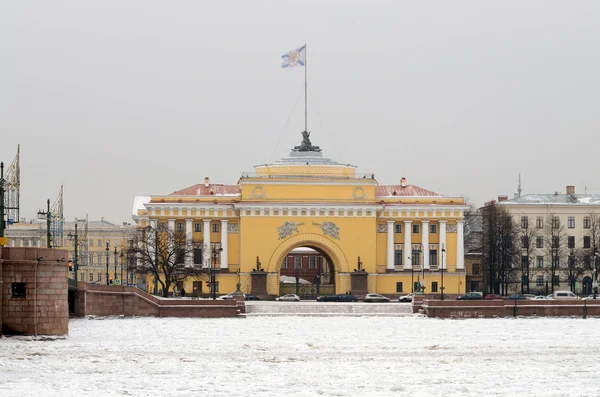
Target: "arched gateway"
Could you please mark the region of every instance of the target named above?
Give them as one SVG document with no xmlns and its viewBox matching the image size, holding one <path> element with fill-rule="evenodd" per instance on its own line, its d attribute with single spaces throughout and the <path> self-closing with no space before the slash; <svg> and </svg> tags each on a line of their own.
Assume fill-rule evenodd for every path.
<svg viewBox="0 0 600 397">
<path fill-rule="evenodd" d="M 232 185 L 212 184 L 208 178 L 202 183 L 165 195 L 137 197 L 134 206 L 134 219 L 140 228 L 163 226 L 183 235 L 187 246 L 195 248 L 184 254 L 186 268 L 197 270 L 199 277 L 185 280 L 183 287 L 198 296 L 206 296 L 215 287 L 218 294 L 226 294 L 240 288 L 242 292 L 259 294 L 262 299 L 269 299 L 281 293 L 281 269 L 283 257 L 298 247 L 311 247 L 329 259 L 327 283 L 335 286 L 335 292 L 380 293 L 393 297 L 411 292 L 415 282 L 424 280 L 425 293 L 457 294 L 466 283 L 466 270 L 464 264 L 463 226 L 465 205 L 462 197 L 446 197 L 408 183 L 402 177 L 396 184 L 380 185 L 373 174 L 359 174 L 353 165 L 337 162 L 325 157 L 319 147 L 311 144 L 306 132 L 302 145 L 295 147 L 288 156 L 272 163 L 255 166 L 253 172 L 243 173 L 237 183 Z M 313 283 L 321 279 L 308 271 L 309 282 Z M 298 278 L 297 272 L 287 272 L 288 277 Z M 217 282 L 207 283 L 209 276 Z M 148 279 L 148 286 L 155 281 Z"/>
</svg>

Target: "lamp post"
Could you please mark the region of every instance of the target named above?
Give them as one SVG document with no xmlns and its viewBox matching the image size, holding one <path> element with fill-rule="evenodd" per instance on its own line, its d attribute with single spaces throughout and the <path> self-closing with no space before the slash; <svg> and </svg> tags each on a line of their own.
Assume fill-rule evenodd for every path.
<svg viewBox="0 0 600 397">
<path fill-rule="evenodd" d="M 569 277 L 570 291 L 574 293 L 574 276 L 573 278 L 575 261 L 574 254 L 574 249 L 572 248 L 570 249 L 569 264 L 568 262 L 569 270 Z"/>
<path fill-rule="evenodd" d="M 69 233 L 68 235 L 68 239 L 74 241 L 74 251 L 73 264 L 74 276 L 74 280 L 77 281 L 78 269 L 78 227 L 77 220 L 76 218 L 75 225 L 75 231 L 73 235 L 73 233 Z"/>
<path fill-rule="evenodd" d="M 42 219 L 46 218 L 47 228 L 46 232 L 47 242 L 47 248 L 52 248 L 51 239 L 51 219 L 52 215 L 50 211 L 50 199 L 47 199 L 47 211 L 38 210 L 38 219 Z"/>
<path fill-rule="evenodd" d="M 109 244 L 107 241 L 105 250 L 106 252 L 106 284 L 109 285 L 110 285 L 109 276 L 109 255 L 110 253 Z"/>
<path fill-rule="evenodd" d="M 113 278 L 114 278 L 113 282 L 116 286 L 117 269 L 118 257 L 117 247 L 115 245 L 114 252 L 114 269 Z"/>
<path fill-rule="evenodd" d="M 123 250 L 122 248 L 119 256 L 120 258 L 120 271 L 121 269 L 120 275 L 121 285 L 123 285 L 123 261 L 124 255 Z M 128 283 L 126 282 L 125 284 L 127 285 Z"/>
<path fill-rule="evenodd" d="M 441 264 L 440 268 L 441 278 L 441 300 L 444 300 L 444 283 L 443 279 L 444 269 L 444 260 L 445 248 L 444 244 L 442 244 L 441 253 Z"/>
<path fill-rule="evenodd" d="M 217 245 L 215 245 L 212 249 L 212 254 L 211 277 L 211 289 L 212 299 L 216 301 L 216 291 L 217 287 L 216 278 L 216 268 L 217 260 L 219 255 L 223 250 L 223 248 L 219 246 L 217 249 Z"/>
<path fill-rule="evenodd" d="M 597 297 L 598 293 L 598 275 L 596 265 L 596 260 L 598 255 L 598 251 L 595 247 L 594 251 L 594 255 L 593 257 L 594 262 L 593 267 L 594 265 L 593 276 L 593 284 L 592 282 L 593 290 L 593 297 L 594 301 Z"/>
</svg>

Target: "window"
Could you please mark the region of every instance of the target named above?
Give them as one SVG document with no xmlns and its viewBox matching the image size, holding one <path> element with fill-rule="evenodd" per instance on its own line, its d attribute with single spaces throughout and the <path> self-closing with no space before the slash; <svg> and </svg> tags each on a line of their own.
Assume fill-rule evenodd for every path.
<svg viewBox="0 0 600 397">
<path fill-rule="evenodd" d="M 437 250 L 434 249 L 429 251 L 429 262 L 430 266 L 435 268 L 436 267 L 438 266 L 437 255 Z"/>
<path fill-rule="evenodd" d="M 559 242 L 560 244 L 559 236 L 552 236 L 552 248 L 559 248 Z"/>
<path fill-rule="evenodd" d="M 287 269 L 287 258 L 286 256 L 283 260 L 281 265 L 281 269 Z"/>
<path fill-rule="evenodd" d="M 521 247 L 524 248 L 528 248 L 529 244 L 528 237 L 526 236 L 522 236 L 521 239 Z"/>
<path fill-rule="evenodd" d="M 102 240 L 100 239 L 97 240 L 98 244 L 98 247 L 101 247 L 102 245 Z"/>
<path fill-rule="evenodd" d="M 202 249 L 200 248 L 194 248 L 193 253 L 193 258 L 194 264 L 202 264 Z"/>
<path fill-rule="evenodd" d="M 552 228 L 556 228 L 555 229 L 560 227 L 560 218 L 557 216 L 553 216 L 552 219 Z"/>
<path fill-rule="evenodd" d="M 89 247 L 93 247 L 94 245 L 94 241 L 95 240 L 91 239 L 89 241 Z"/>
<path fill-rule="evenodd" d="M 26 296 L 26 283 L 12 283 L 12 289 L 11 287 L 12 293 L 12 298 L 25 298 Z"/>
<path fill-rule="evenodd" d="M 558 275 L 554 275 L 552 280 L 552 284 L 555 286 L 558 286 L 560 282 L 559 280 L 559 276 Z"/>
<path fill-rule="evenodd" d="M 559 267 L 559 257 L 557 256 L 553 256 L 552 259 L 552 267 L 557 268 Z"/>
<path fill-rule="evenodd" d="M 394 265 L 397 266 L 402 266 L 402 250 L 400 249 L 396 249 L 394 252 Z"/>
<path fill-rule="evenodd" d="M 182 223 L 177 223 L 176 226 L 176 231 L 179 232 L 184 232 L 184 224 Z"/>
<path fill-rule="evenodd" d="M 185 262 L 185 250 L 181 248 L 177 248 L 175 252 L 175 263 L 177 264 L 181 264 Z"/>
<path fill-rule="evenodd" d="M 522 216 L 521 219 L 521 228 L 528 228 L 528 217 L 526 216 Z"/>
<path fill-rule="evenodd" d="M 395 227 L 395 233 L 402 233 L 402 225 L 400 224 L 396 224 Z"/>
<path fill-rule="evenodd" d="M 30 243 L 30 241 L 25 239 L 24 241 L 24 245 L 25 247 L 29 247 Z"/>
<path fill-rule="evenodd" d="M 420 288 L 420 283 L 419 281 L 415 281 L 414 283 L 413 281 L 413 288 L 412 292 L 413 292 L 420 289 L 421 287 Z"/>
<path fill-rule="evenodd" d="M 89 281 L 91 282 L 95 281 L 93 279 L 93 274 L 91 271 L 89 274 Z"/>
<path fill-rule="evenodd" d="M 589 255 L 585 255 L 583 259 L 584 263 L 584 268 L 589 270 L 590 268 L 591 270 L 591 257 Z"/>
<path fill-rule="evenodd" d="M 544 276 L 542 275 L 537 275 L 536 278 L 536 286 L 541 287 L 544 285 Z"/>
<path fill-rule="evenodd" d="M 480 274 L 481 270 L 481 267 L 479 263 L 473 263 L 472 273 L 475 275 L 476 275 Z"/>
<path fill-rule="evenodd" d="M 36 247 L 38 246 L 37 241 L 38 240 L 33 240 L 32 243 L 32 247 Z"/>
<path fill-rule="evenodd" d="M 396 282 L 396 292 L 403 292 L 403 283 L 401 282 Z"/>
<path fill-rule="evenodd" d="M 316 256 L 310 256 L 309 259 L 309 269 L 317 270 L 316 269 Z"/>
<path fill-rule="evenodd" d="M 413 224 L 412 226 L 412 230 L 413 234 L 418 234 L 419 232 L 419 225 L 417 224 Z"/>
<path fill-rule="evenodd" d="M 219 224 L 215 223 L 213 224 L 212 225 L 212 232 L 214 233 L 219 232 Z"/>
<path fill-rule="evenodd" d="M 200 223 L 195 223 L 194 226 L 194 232 L 201 232 L 202 230 L 202 224 Z"/>
<path fill-rule="evenodd" d="M 574 267 L 575 265 L 575 259 L 574 255 L 569 255 L 568 260 L 569 267 Z"/>
<path fill-rule="evenodd" d="M 585 216 L 583 220 L 583 228 L 588 229 L 591 227 L 591 220 L 590 216 Z"/>
<path fill-rule="evenodd" d="M 436 282 L 432 282 L 431 285 L 431 292 L 438 292 L 438 283 Z"/>
<path fill-rule="evenodd" d="M 294 255 L 294 268 L 297 269 L 302 269 L 302 257 L 300 255 L 296 255 L 295 257 Z"/>
<path fill-rule="evenodd" d="M 536 239 L 536 248 L 543 248 L 543 237 L 541 236 L 537 236 Z"/>
<path fill-rule="evenodd" d="M 536 228 L 540 229 L 544 227 L 544 222 L 543 217 L 539 216 L 537 217 L 536 218 Z"/>
<path fill-rule="evenodd" d="M 523 275 L 521 281 L 523 285 L 527 285 L 529 284 L 529 280 L 527 275 Z"/>
<path fill-rule="evenodd" d="M 591 246 L 591 240 L 590 236 L 584 236 L 583 239 L 583 248 L 590 248 Z"/>
<path fill-rule="evenodd" d="M 522 256 L 521 259 L 521 264 L 522 268 L 527 268 L 529 263 L 528 256 Z"/>
<path fill-rule="evenodd" d="M 568 248 L 575 248 L 575 237 L 573 236 L 568 236 Z"/>
<path fill-rule="evenodd" d="M 84 281 L 84 274 L 85 273 L 81 272 L 79 274 L 79 281 Z"/>
<path fill-rule="evenodd" d="M 536 259 L 536 263 L 538 268 L 543 268 L 544 264 L 544 257 L 542 256 L 537 256 Z"/>
<path fill-rule="evenodd" d="M 430 226 L 430 234 L 436 234 L 437 232 L 437 225 L 433 224 L 431 225 Z"/>
<path fill-rule="evenodd" d="M 571 229 L 575 228 L 575 217 L 573 216 L 569 216 L 568 219 L 568 228 Z"/>
<path fill-rule="evenodd" d="M 411 261 L 412 266 L 419 266 L 421 265 L 420 258 L 420 252 L 415 250 L 413 250 Z"/>
</svg>

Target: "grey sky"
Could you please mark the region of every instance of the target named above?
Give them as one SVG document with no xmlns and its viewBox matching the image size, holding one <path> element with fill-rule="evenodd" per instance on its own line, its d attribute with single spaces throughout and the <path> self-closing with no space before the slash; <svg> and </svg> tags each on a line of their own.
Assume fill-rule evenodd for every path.
<svg viewBox="0 0 600 397">
<path fill-rule="evenodd" d="M 0 6 L 0 159 L 10 163 L 20 142 L 22 153 L 22 216 L 30 217 L 65 184 L 65 214 L 68 220 L 86 215 L 128 222 L 134 195 L 165 194 L 203 181 L 207 174 L 213 183 L 236 183 L 241 172 L 252 171 L 254 165 L 284 157 L 292 146 L 300 144 L 304 106 L 300 98 L 287 128 L 286 121 L 303 90 L 303 69 L 281 69 L 281 54 L 308 42 L 309 122 L 313 144 L 323 147 L 325 157 L 359 166 L 359 172 L 374 172 L 380 184 L 398 183 L 403 175 L 411 183 L 444 194 L 467 195 L 479 205 L 499 194 L 516 192 L 517 174 L 522 173 L 524 192 L 551 193 L 573 183 L 581 193 L 585 185 L 600 193 L 597 159 L 600 118 L 600 1 L 481 1 L 393 2 L 386 4 L 331 2 L 169 1 L 73 1 L 4 1 Z"/>
</svg>

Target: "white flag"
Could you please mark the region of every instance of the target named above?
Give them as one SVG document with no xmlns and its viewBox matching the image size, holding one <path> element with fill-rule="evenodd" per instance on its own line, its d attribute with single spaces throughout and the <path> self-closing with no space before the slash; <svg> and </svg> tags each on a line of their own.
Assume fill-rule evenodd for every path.
<svg viewBox="0 0 600 397">
<path fill-rule="evenodd" d="M 290 67 L 305 66 L 305 55 L 306 45 L 293 50 L 281 56 L 283 60 L 282 67 L 285 68 Z"/>
</svg>

